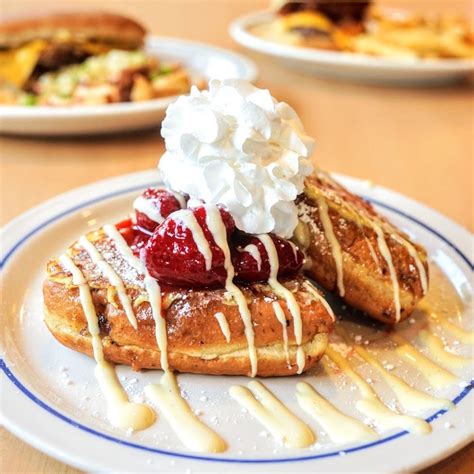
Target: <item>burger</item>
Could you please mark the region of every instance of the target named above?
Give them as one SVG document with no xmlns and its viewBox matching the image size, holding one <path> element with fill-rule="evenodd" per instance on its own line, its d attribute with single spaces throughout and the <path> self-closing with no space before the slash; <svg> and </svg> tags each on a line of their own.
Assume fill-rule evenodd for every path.
<svg viewBox="0 0 474 474">
<path fill-rule="evenodd" d="M 146 100 L 166 96 L 186 93 L 190 87 L 190 76 L 179 63 L 161 61 L 143 50 L 147 31 L 143 26 L 134 20 L 120 15 L 102 12 L 79 12 L 75 13 L 58 13 L 35 17 L 3 21 L 0 25 L 0 104 L 65 106 L 87 104 L 100 104 Z"/>
</svg>

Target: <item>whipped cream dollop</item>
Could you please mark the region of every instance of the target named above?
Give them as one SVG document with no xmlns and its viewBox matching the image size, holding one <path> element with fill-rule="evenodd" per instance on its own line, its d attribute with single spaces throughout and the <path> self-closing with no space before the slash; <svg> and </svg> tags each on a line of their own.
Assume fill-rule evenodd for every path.
<svg viewBox="0 0 474 474">
<path fill-rule="evenodd" d="M 168 107 L 161 132 L 166 144 L 166 151 L 159 162 L 159 171 L 166 185 L 173 190 L 208 203 L 225 205 L 234 218 L 237 228 L 251 234 L 260 234 L 272 232 L 284 238 L 291 238 L 298 221 L 295 199 L 303 191 L 305 178 L 313 169 L 309 158 L 315 142 L 305 134 L 300 119 L 290 106 L 273 98 L 268 90 L 260 89 L 243 80 L 210 80 L 209 90 L 200 91 L 194 86 L 189 95 L 180 97 Z"/>
</svg>

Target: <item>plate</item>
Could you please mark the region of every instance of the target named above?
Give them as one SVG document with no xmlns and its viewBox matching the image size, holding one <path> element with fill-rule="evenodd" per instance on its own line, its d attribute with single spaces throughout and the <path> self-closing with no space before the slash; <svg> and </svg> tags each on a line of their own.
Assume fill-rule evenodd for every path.
<svg viewBox="0 0 474 474">
<path fill-rule="evenodd" d="M 295 68 L 312 74 L 342 79 L 376 83 L 385 83 L 405 85 L 430 84 L 442 84 L 460 79 L 467 76 L 474 71 L 474 60 L 427 60 L 407 61 L 372 57 L 359 54 L 327 51 L 281 44 L 257 36 L 248 31 L 251 27 L 272 21 L 275 17 L 275 13 L 264 11 L 243 16 L 232 22 L 229 28 L 229 33 L 236 42 L 251 50 L 273 57 L 284 65 L 290 68 Z"/>
<path fill-rule="evenodd" d="M 164 118 L 166 107 L 176 99 L 176 95 L 142 102 L 112 104 L 92 106 L 62 107 L 54 107 L 0 106 L 0 131 L 7 134 L 52 136 L 97 134 L 139 129 L 156 126 Z M 166 37 L 150 36 L 147 41 L 145 50 L 161 59 L 178 61 L 185 66 L 193 77 L 208 79 L 240 78 L 252 81 L 257 78 L 257 69 L 253 62 L 236 53 L 207 44 Z"/>
<path fill-rule="evenodd" d="M 295 398 L 295 386 L 298 381 L 307 381 L 336 406 L 351 416 L 361 419 L 353 404 L 359 397 L 349 383 L 335 381 L 319 367 L 315 373 L 299 377 L 272 378 L 261 381 L 315 432 L 318 441 L 307 449 L 290 449 L 281 445 L 227 393 L 231 384 L 247 385 L 248 377 L 218 377 L 182 374 L 177 377 L 186 400 L 204 422 L 226 439 L 230 448 L 222 454 L 201 454 L 186 449 L 160 413 L 156 424 L 146 430 L 129 434 L 111 427 L 105 417 L 105 404 L 93 377 L 94 361 L 85 356 L 65 348 L 54 340 L 43 324 L 41 288 L 46 260 L 61 252 L 74 240 L 89 229 L 119 220 L 130 211 L 134 197 L 143 189 L 158 182 L 156 171 L 146 171 L 95 183 L 57 197 L 20 216 L 5 227 L 1 233 L 3 278 L 1 340 L 1 406 L 4 425 L 15 434 L 38 449 L 66 463 L 87 471 L 147 472 L 159 469 L 165 471 L 221 472 L 226 469 L 235 472 L 271 472 L 411 471 L 418 470 L 447 456 L 467 444 L 473 437 L 472 363 L 457 372 L 457 380 L 440 391 L 430 392 L 453 400 L 457 407 L 448 411 L 436 409 L 427 410 L 421 414 L 431 424 L 432 432 L 427 435 L 410 434 L 398 428 L 386 430 L 371 442 L 334 443 L 320 426 L 302 410 Z M 471 306 L 472 290 L 472 235 L 460 226 L 425 206 L 382 187 L 371 187 L 359 180 L 340 176 L 340 180 L 353 191 L 369 199 L 396 224 L 427 247 L 431 260 L 451 282 L 457 298 L 462 299 L 464 308 L 451 322 L 472 330 Z M 132 400 L 142 400 L 144 385 L 159 380 L 161 371 L 134 372 L 121 365 L 117 370 L 123 384 Z M 410 373 L 410 384 L 430 393 L 422 376 L 406 363 L 398 361 L 393 373 L 403 377 Z M 387 391 L 387 385 L 378 374 L 360 364 L 356 367 L 368 378 L 383 399 L 393 402 Z M 455 343 L 451 335 L 442 333 L 455 352 L 467 356 L 471 354 L 472 346 Z M 335 303 L 338 314 L 344 310 Z"/>
</svg>

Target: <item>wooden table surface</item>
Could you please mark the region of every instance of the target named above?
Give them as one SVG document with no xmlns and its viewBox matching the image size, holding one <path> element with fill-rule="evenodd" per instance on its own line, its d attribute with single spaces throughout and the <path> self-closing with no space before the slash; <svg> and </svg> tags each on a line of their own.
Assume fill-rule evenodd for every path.
<svg viewBox="0 0 474 474">
<path fill-rule="evenodd" d="M 271 60 L 249 53 L 260 69 L 258 84 L 269 88 L 276 97 L 291 104 L 300 115 L 308 133 L 317 139 L 314 161 L 323 168 L 373 181 L 414 198 L 441 212 L 472 231 L 473 227 L 473 193 L 474 123 L 472 82 L 444 88 L 400 88 L 354 84 L 320 79 L 282 68 Z M 65 139 L 45 139 L 0 137 L 1 206 L 0 223 L 4 224 L 12 218 L 46 199 L 75 187 L 104 178 L 154 167 L 164 149 L 158 128 L 152 131 L 108 136 Z M 152 32 L 207 42 L 239 51 L 227 33 L 227 25 L 236 16 L 266 6 L 267 1 L 251 0 L 172 0 L 124 1 L 104 0 L 103 5 L 109 10 L 130 14 L 143 21 Z M 79 472 L 33 449 L 1 428 L 0 433 L 0 472 L 63 473 Z M 432 473 L 466 474 L 474 472 L 474 446 L 470 445 L 448 459 L 426 470 Z M 1 8 L 4 13 L 36 12 L 58 3 L 45 1 L 3 0 Z M 90 0 L 79 0 L 80 8 L 95 7 L 97 2 Z"/>
</svg>

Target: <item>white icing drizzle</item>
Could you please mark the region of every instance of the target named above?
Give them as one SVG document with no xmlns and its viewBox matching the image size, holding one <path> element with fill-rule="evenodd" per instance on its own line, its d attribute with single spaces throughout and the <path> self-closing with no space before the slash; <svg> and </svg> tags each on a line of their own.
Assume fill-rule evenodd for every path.
<svg viewBox="0 0 474 474">
<path fill-rule="evenodd" d="M 303 286 L 311 293 L 313 297 L 319 301 L 325 308 L 328 313 L 331 317 L 333 321 L 333 323 L 336 319 L 334 313 L 332 309 L 323 296 L 319 294 L 319 293 L 312 285 L 312 284 L 307 281 L 303 281 Z"/>
<path fill-rule="evenodd" d="M 244 248 L 238 248 L 238 251 L 242 252 L 246 252 L 250 254 L 253 257 L 257 264 L 257 270 L 260 271 L 261 269 L 262 262 L 260 253 L 258 247 L 254 244 L 249 244 Z"/>
<path fill-rule="evenodd" d="M 444 318 L 440 318 L 436 312 L 432 311 L 423 301 L 418 305 L 418 309 L 422 309 L 428 313 L 428 315 L 436 324 L 441 326 L 453 335 L 463 344 L 474 344 L 474 331 L 469 331 L 462 328 L 452 323 L 448 320 Z"/>
<path fill-rule="evenodd" d="M 378 225 L 371 221 L 371 225 L 377 236 L 377 241 L 379 249 L 388 267 L 390 276 L 392 282 L 394 299 L 395 313 L 395 321 L 399 322 L 401 315 L 400 292 L 398 279 L 391 254 L 387 244 L 385 238 L 383 231 Z"/>
<path fill-rule="evenodd" d="M 208 228 L 212 235 L 216 244 L 222 251 L 224 255 L 224 266 L 227 274 L 225 286 L 227 292 L 229 292 L 237 303 L 241 317 L 244 323 L 245 333 L 248 345 L 248 350 L 251 368 L 251 376 L 254 377 L 257 373 L 257 366 L 258 362 L 257 355 L 257 351 L 254 340 L 255 339 L 251 314 L 244 295 L 240 289 L 233 283 L 234 273 L 234 268 L 232 264 L 229 246 L 227 240 L 227 233 L 219 209 L 214 205 L 206 205 L 206 221 Z"/>
<path fill-rule="evenodd" d="M 428 288 L 428 280 L 425 268 L 420 258 L 418 253 L 413 245 L 405 239 L 396 233 L 392 233 L 391 237 L 400 244 L 404 246 L 407 250 L 409 254 L 413 259 L 417 268 L 420 277 L 420 281 L 423 295 L 426 295 Z"/>
<path fill-rule="evenodd" d="M 159 224 L 163 222 L 164 218 L 161 213 L 161 209 L 155 206 L 151 200 L 147 199 L 143 196 L 138 196 L 135 200 L 133 204 L 133 208 L 138 211 L 145 215 L 151 220 Z"/>
<path fill-rule="evenodd" d="M 269 284 L 277 295 L 285 299 L 288 308 L 293 318 L 295 340 L 298 347 L 297 350 L 297 356 L 298 374 L 302 373 L 305 365 L 305 357 L 304 350 L 301 345 L 302 341 L 302 320 L 299 306 L 293 293 L 286 288 L 277 280 L 277 276 L 279 267 L 279 263 L 277 251 L 274 242 L 268 234 L 261 234 L 256 237 L 261 241 L 264 246 L 268 256 L 270 265 L 270 275 L 268 281 Z"/>
<path fill-rule="evenodd" d="M 97 315 L 94 306 L 90 289 L 81 271 L 70 257 L 64 254 L 58 258 L 62 266 L 72 274 L 72 281 L 79 289 L 80 301 L 87 320 L 88 330 L 91 335 L 93 352 L 96 365 L 94 372 L 107 403 L 107 412 L 108 418 L 112 425 L 124 429 L 141 430 L 150 426 L 155 420 L 155 415 L 152 409 L 146 405 L 129 402 L 126 394 L 118 380 L 113 366 L 106 361 L 104 356 Z"/>
<path fill-rule="evenodd" d="M 471 363 L 471 359 L 453 354 L 445 350 L 442 340 L 430 332 L 422 329 L 419 334 L 420 339 L 427 347 L 436 360 L 443 366 L 451 370 L 455 370 L 460 369 Z"/>
<path fill-rule="evenodd" d="M 125 240 L 115 226 L 108 225 L 104 227 L 104 231 L 115 243 L 116 247 L 129 264 L 139 272 L 145 275 L 144 282 L 147 290 L 155 324 L 155 334 L 160 354 L 160 365 L 165 372 L 160 381 L 160 385 L 152 384 L 145 387 L 145 393 L 153 402 L 157 404 L 177 435 L 188 448 L 200 452 L 223 452 L 227 447 L 225 441 L 218 435 L 199 420 L 191 410 L 186 402 L 181 396 L 175 376 L 169 369 L 167 353 L 167 332 L 165 319 L 161 313 L 161 292 L 157 281 L 150 276 L 143 262 L 135 256 Z"/>
<path fill-rule="evenodd" d="M 195 452 L 224 452 L 227 448 L 227 444 L 221 437 L 202 422 L 199 419 L 193 412 L 188 404 L 181 395 L 179 387 L 176 378 L 172 372 L 166 371 L 162 376 L 160 380 L 160 384 L 148 385 L 145 389 L 145 393 L 150 400 L 157 405 L 178 437 L 186 447 Z"/>
<path fill-rule="evenodd" d="M 304 448 L 314 443 L 315 437 L 310 428 L 301 420 L 297 417 L 261 383 L 256 381 L 253 381 L 248 384 L 248 388 L 241 386 L 232 386 L 229 390 L 230 396 L 251 413 L 275 438 L 289 448 Z M 257 396 L 258 400 L 254 397 Z"/>
<path fill-rule="evenodd" d="M 362 230 L 364 237 L 364 239 L 369 249 L 370 254 L 374 262 L 379 269 L 380 269 L 380 263 L 378 257 L 372 244 L 366 235 L 365 230 L 365 228 L 358 222 L 357 221 L 358 227 Z"/>
<path fill-rule="evenodd" d="M 303 382 L 296 385 L 296 395 L 298 403 L 304 411 L 318 422 L 333 442 L 341 444 L 347 444 L 375 438 L 376 434 L 373 430 L 360 421 L 345 414 L 340 411 L 332 404 L 324 398 L 308 383 Z"/>
<path fill-rule="evenodd" d="M 163 370 L 168 370 L 167 341 L 167 336 L 166 321 L 161 312 L 161 291 L 157 280 L 150 276 L 145 265 L 140 259 L 135 256 L 125 240 L 115 226 L 111 225 L 106 225 L 102 228 L 106 234 L 114 243 L 117 249 L 127 262 L 131 266 L 139 273 L 144 275 L 144 282 L 152 311 L 152 315 L 155 322 L 155 336 L 160 353 L 160 363 Z"/>
<path fill-rule="evenodd" d="M 190 209 L 184 209 L 173 214 L 176 221 L 181 223 L 185 226 L 191 231 L 193 239 L 197 247 L 199 252 L 203 255 L 205 262 L 205 267 L 208 272 L 211 268 L 212 264 L 212 251 L 208 242 L 201 227 L 198 222 L 194 214 Z"/>
<path fill-rule="evenodd" d="M 218 312 L 214 314 L 214 315 L 218 322 L 221 330 L 225 338 L 227 343 L 229 343 L 231 339 L 231 335 L 229 327 L 227 320 L 225 316 L 222 312 Z"/>
<path fill-rule="evenodd" d="M 137 321 L 132 306 L 130 298 L 127 294 L 122 280 L 109 263 L 105 260 L 103 256 L 92 243 L 88 240 L 86 236 L 81 236 L 78 243 L 84 248 L 89 255 L 91 259 L 98 267 L 116 290 L 120 301 L 130 323 L 135 330 L 137 329 Z"/>
<path fill-rule="evenodd" d="M 276 317 L 280 323 L 282 327 L 283 340 L 284 344 L 284 349 L 288 366 L 290 366 L 289 356 L 288 341 L 287 323 L 285 315 L 280 303 L 276 301 L 272 303 L 274 311 Z"/>
<path fill-rule="evenodd" d="M 324 197 L 318 195 L 317 201 L 320 218 L 323 226 L 325 237 L 329 244 L 336 267 L 337 281 L 337 285 L 340 297 L 344 297 L 345 293 L 343 278 L 343 261 L 341 249 L 339 242 L 335 234 L 333 226 L 329 215 L 327 202 Z"/>
<path fill-rule="evenodd" d="M 296 262 L 298 259 L 298 248 L 293 242 L 289 240 L 288 242 L 291 247 L 292 248 L 295 260 Z"/>
<path fill-rule="evenodd" d="M 399 346 L 395 349 L 398 355 L 399 355 L 421 372 L 428 382 L 433 388 L 440 389 L 450 386 L 458 380 L 456 376 L 436 364 L 420 352 L 400 335 L 395 334 L 391 337 Z"/>
<path fill-rule="evenodd" d="M 162 188 L 168 191 L 169 192 L 171 192 L 176 199 L 178 201 L 181 208 L 182 209 L 186 208 L 186 200 L 184 196 L 180 193 L 173 191 L 168 188 L 164 186 Z"/>
<path fill-rule="evenodd" d="M 376 369 L 394 392 L 400 404 L 405 411 L 412 412 L 422 412 L 430 409 L 453 408 L 454 406 L 450 400 L 446 399 L 437 398 L 415 389 L 411 387 L 401 379 L 395 375 L 387 371 L 380 362 L 372 357 L 366 349 L 358 345 L 354 345 L 353 348 L 362 359 Z M 338 333 L 341 334 L 341 328 L 339 328 Z M 344 337 L 347 343 L 347 336 Z"/>
<path fill-rule="evenodd" d="M 356 408 L 362 413 L 374 421 L 377 426 L 384 430 L 388 430 L 394 428 L 402 428 L 420 434 L 428 434 L 431 430 L 431 426 L 423 419 L 411 416 L 398 414 L 392 411 L 380 400 L 375 392 L 367 382 L 353 369 L 348 361 L 339 353 L 330 347 L 328 347 L 325 354 L 356 384 L 363 398 L 357 401 Z"/>
<path fill-rule="evenodd" d="M 465 330 L 447 320 L 437 320 L 437 322 L 447 330 L 453 334 L 458 340 L 464 344 L 474 344 L 474 331 Z"/>
<path fill-rule="evenodd" d="M 148 218 L 157 223 L 160 224 L 164 221 L 165 217 L 161 213 L 161 209 L 153 205 L 151 200 L 146 198 L 142 194 L 135 199 L 133 204 L 133 208 L 138 211 L 146 215 Z M 186 208 L 186 201 L 183 195 L 179 193 L 173 191 L 163 186 L 159 186 L 155 189 L 165 190 L 173 195 L 178 202 L 181 209 Z"/>
</svg>

